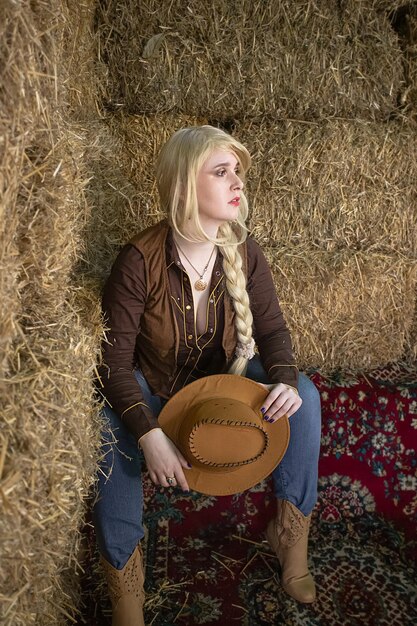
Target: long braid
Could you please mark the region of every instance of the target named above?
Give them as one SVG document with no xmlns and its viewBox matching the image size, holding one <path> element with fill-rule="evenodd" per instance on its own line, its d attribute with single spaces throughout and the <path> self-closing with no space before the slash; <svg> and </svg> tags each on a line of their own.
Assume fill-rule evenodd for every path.
<svg viewBox="0 0 417 626">
<path fill-rule="evenodd" d="M 251 313 L 244 272 L 242 270 L 242 259 L 237 246 L 246 240 L 247 229 L 245 224 L 248 214 L 248 202 L 241 188 L 239 214 L 234 226 L 226 222 L 221 225 L 214 239 L 207 236 L 199 219 L 199 210 L 197 194 L 197 176 L 204 162 L 215 149 L 233 153 L 239 163 L 241 174 L 238 175 L 243 179 L 251 164 L 251 158 L 247 149 L 236 139 L 219 128 L 207 125 L 179 129 L 162 148 L 157 161 L 157 183 L 162 206 L 168 213 L 171 225 L 175 232 L 192 242 L 211 241 L 221 249 L 223 256 L 223 265 L 227 290 L 232 299 L 236 315 L 235 319 L 238 341 L 235 353 L 235 358 L 228 372 L 241 375 L 245 374 L 248 361 L 254 354 L 254 343 L 252 335 L 253 318 Z"/>
<path fill-rule="evenodd" d="M 242 375 L 246 374 L 248 360 L 253 354 L 253 343 L 252 331 L 253 317 L 250 308 L 249 297 L 246 288 L 246 279 L 242 267 L 242 258 L 238 250 L 237 244 L 238 240 L 233 230 L 229 224 L 223 224 L 221 228 L 221 236 L 230 241 L 230 245 L 225 245 L 221 246 L 223 257 L 223 266 L 226 282 L 226 288 L 232 299 L 236 315 L 235 321 L 238 340 L 237 357 L 233 362 L 228 373 Z"/>
</svg>

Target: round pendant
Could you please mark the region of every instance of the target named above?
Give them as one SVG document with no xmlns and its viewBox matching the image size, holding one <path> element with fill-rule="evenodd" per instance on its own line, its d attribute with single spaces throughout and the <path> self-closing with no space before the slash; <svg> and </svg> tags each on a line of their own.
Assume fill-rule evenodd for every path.
<svg viewBox="0 0 417 626">
<path fill-rule="evenodd" d="M 195 282 L 194 286 L 197 291 L 202 291 L 206 289 L 207 285 L 207 283 L 201 279 L 200 279 Z"/>
</svg>

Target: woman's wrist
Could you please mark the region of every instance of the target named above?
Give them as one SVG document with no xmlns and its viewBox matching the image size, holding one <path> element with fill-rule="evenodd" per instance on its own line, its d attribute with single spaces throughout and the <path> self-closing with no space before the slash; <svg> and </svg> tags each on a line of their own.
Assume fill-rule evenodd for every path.
<svg viewBox="0 0 417 626">
<path fill-rule="evenodd" d="M 143 442 L 144 442 L 149 435 L 155 431 L 159 431 L 163 432 L 161 428 L 160 427 L 157 427 L 153 428 L 148 431 L 138 439 L 138 447 L 142 447 Z"/>
<path fill-rule="evenodd" d="M 298 389 L 294 387 L 291 385 L 284 383 L 284 384 L 287 388 L 293 390 L 298 396 L 299 394 Z"/>
</svg>

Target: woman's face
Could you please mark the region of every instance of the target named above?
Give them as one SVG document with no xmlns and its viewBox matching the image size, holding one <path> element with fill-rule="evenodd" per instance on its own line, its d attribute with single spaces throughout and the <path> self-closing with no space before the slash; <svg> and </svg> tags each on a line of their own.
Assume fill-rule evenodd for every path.
<svg viewBox="0 0 417 626">
<path fill-rule="evenodd" d="M 243 183 L 239 176 L 239 163 L 234 154 L 227 151 L 215 150 L 208 158 L 202 166 L 197 176 L 196 185 L 200 221 L 207 234 L 216 235 L 218 227 L 224 222 L 234 220 L 238 217 L 239 211 L 240 195 L 243 188 Z"/>
</svg>

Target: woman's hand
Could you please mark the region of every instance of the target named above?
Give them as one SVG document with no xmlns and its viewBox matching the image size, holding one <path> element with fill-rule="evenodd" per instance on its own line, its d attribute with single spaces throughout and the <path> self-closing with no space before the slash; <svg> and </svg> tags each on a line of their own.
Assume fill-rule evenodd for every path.
<svg viewBox="0 0 417 626">
<path fill-rule="evenodd" d="M 266 421 L 273 423 L 285 415 L 289 417 L 295 413 L 300 408 L 302 401 L 295 389 L 284 384 L 281 383 L 272 387 L 269 385 L 262 385 L 266 388 L 271 390 L 263 404 L 261 410 Z"/>
<path fill-rule="evenodd" d="M 174 444 L 164 433 L 161 428 L 155 428 L 148 432 L 139 439 L 139 444 L 144 453 L 146 463 L 152 482 L 157 485 L 159 484 L 165 487 L 174 486 L 178 486 L 185 491 L 189 491 L 189 487 L 182 469 L 190 466 L 181 453 Z M 167 479 L 170 479 L 169 483 Z"/>
</svg>

